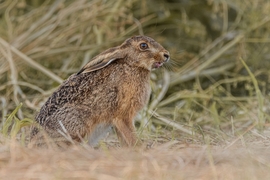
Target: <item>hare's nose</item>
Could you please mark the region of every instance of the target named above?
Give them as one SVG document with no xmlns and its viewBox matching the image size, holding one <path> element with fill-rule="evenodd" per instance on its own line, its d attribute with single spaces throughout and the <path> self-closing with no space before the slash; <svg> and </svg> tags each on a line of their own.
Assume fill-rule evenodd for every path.
<svg viewBox="0 0 270 180">
<path fill-rule="evenodd" d="M 165 53 L 164 52 L 165 62 L 169 61 L 170 57 L 169 54 Z"/>
</svg>

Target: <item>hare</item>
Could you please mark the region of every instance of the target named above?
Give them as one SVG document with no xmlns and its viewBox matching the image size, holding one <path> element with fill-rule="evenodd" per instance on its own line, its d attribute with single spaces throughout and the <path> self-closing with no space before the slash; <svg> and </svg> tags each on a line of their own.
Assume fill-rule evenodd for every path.
<svg viewBox="0 0 270 180">
<path fill-rule="evenodd" d="M 136 142 L 135 128 L 133 120 L 136 115 L 147 103 L 151 92 L 150 83 L 150 78 L 151 70 L 159 67 L 169 60 L 169 52 L 153 39 L 146 36 L 134 36 L 124 41 L 120 46 L 108 49 L 95 57 L 88 63 L 77 73 L 72 75 L 60 85 L 60 86 L 52 95 L 41 108 L 35 119 L 50 138 L 55 139 L 56 138 L 68 143 L 68 141 L 61 132 L 64 132 L 76 142 L 80 142 L 84 136 L 89 136 L 90 145 L 96 144 L 102 135 L 114 127 L 118 137 L 123 144 L 129 146 L 134 146 Z M 34 127 L 31 132 L 30 138 L 32 142 L 36 138 L 40 132 L 39 128 Z"/>
</svg>

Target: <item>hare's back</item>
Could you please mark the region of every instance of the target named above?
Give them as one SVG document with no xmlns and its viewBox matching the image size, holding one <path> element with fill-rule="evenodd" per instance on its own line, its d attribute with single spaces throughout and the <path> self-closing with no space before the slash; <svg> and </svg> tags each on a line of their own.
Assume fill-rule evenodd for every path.
<svg viewBox="0 0 270 180">
<path fill-rule="evenodd" d="M 41 108 L 40 112 L 37 114 L 36 119 L 42 126 L 46 120 L 61 108 L 67 105 L 75 107 L 79 105 L 84 105 L 94 109 L 97 105 L 97 103 L 101 103 L 103 102 L 105 104 L 109 102 L 115 102 L 115 93 L 117 90 L 115 86 L 108 85 L 108 81 L 113 84 L 117 84 L 114 82 L 112 82 L 112 79 L 109 79 L 109 74 L 105 72 L 99 71 L 89 73 L 77 75 L 75 74 L 71 75 L 68 79 L 64 81 L 56 91 L 52 94 Z"/>
</svg>

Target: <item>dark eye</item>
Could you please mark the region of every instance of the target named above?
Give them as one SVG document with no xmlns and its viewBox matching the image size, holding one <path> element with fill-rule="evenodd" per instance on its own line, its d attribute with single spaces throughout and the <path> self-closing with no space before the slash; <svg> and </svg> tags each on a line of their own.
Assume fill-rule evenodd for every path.
<svg viewBox="0 0 270 180">
<path fill-rule="evenodd" d="M 143 50 L 148 48 L 148 45 L 145 43 L 141 43 L 140 46 L 141 50 L 142 48 Z"/>
</svg>

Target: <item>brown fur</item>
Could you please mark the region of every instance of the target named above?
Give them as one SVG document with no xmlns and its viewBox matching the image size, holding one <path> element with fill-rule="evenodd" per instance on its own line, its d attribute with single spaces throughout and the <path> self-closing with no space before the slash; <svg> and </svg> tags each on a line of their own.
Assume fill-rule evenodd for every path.
<svg viewBox="0 0 270 180">
<path fill-rule="evenodd" d="M 87 135 L 89 136 L 93 133 L 102 133 L 94 130 L 98 127 L 102 130 L 110 128 L 110 126 L 114 126 L 121 141 L 129 146 L 133 146 L 136 142 L 135 130 L 133 120 L 136 115 L 148 101 L 150 93 L 150 87 L 149 83 L 151 68 L 156 67 L 155 63 L 163 63 L 169 60 L 169 53 L 159 44 L 151 38 L 144 36 L 135 36 L 128 39 L 121 45 L 117 47 L 111 48 L 96 56 L 77 73 L 70 76 L 52 95 L 42 107 L 40 111 L 36 116 L 36 120 L 52 139 L 59 138 L 66 142 L 64 137 L 58 132 L 66 130 L 68 135 L 74 140 L 80 142 L 83 137 Z M 31 133 L 31 140 L 36 139 L 39 133 L 39 129 L 35 127 Z M 150 47 L 147 49 L 140 49 L 140 43 L 146 43 Z"/>
</svg>

